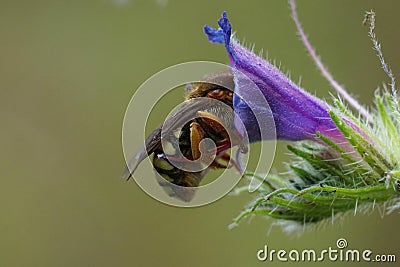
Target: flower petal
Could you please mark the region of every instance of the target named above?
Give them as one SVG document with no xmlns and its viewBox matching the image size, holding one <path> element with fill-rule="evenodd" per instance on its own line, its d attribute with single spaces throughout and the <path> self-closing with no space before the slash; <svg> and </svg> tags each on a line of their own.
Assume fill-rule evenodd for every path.
<svg viewBox="0 0 400 267">
<path fill-rule="evenodd" d="M 231 25 L 225 12 L 224 12 L 218 22 L 220 29 L 215 29 L 205 25 L 204 31 L 208 36 L 209 41 L 225 44 L 226 49 L 229 55 L 232 67 L 239 72 L 245 75 L 258 86 L 270 107 L 270 111 L 261 106 L 255 104 L 258 102 L 254 99 L 254 92 L 250 91 L 241 80 L 239 75 L 235 75 L 235 85 L 234 108 L 235 111 L 246 127 L 251 142 L 258 141 L 262 139 L 269 139 L 272 137 L 267 134 L 261 136 L 255 125 L 258 125 L 255 114 L 262 114 L 266 111 L 266 116 L 270 115 L 271 111 L 275 121 L 277 139 L 290 140 L 294 141 L 306 139 L 314 139 L 317 131 L 335 139 L 335 137 L 343 138 L 343 136 L 338 130 L 328 114 L 329 106 L 321 100 L 303 90 L 289 79 L 278 69 L 263 59 L 259 57 L 242 46 L 232 37 L 231 30 Z"/>
</svg>

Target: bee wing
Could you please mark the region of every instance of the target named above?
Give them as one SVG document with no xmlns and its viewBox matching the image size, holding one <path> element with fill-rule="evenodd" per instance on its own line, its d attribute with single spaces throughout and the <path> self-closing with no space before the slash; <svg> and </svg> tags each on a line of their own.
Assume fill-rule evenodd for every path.
<svg viewBox="0 0 400 267">
<path fill-rule="evenodd" d="M 155 129 L 146 140 L 144 145 L 137 151 L 134 157 L 130 160 L 121 177 L 122 178 L 126 177 L 129 173 L 127 180 L 129 180 L 132 176 L 135 171 L 142 161 L 154 152 L 161 143 L 161 133 L 162 127 L 161 125 Z M 133 166 L 134 164 L 134 166 L 131 172 L 131 166 Z"/>
<path fill-rule="evenodd" d="M 167 118 L 165 122 L 155 129 L 145 141 L 145 144 L 141 148 L 129 162 L 126 168 L 121 176 L 122 178 L 126 177 L 129 172 L 128 180 L 130 179 L 135 171 L 142 161 L 154 152 L 158 148 L 161 146 L 161 134 L 162 130 L 164 131 L 163 136 L 169 137 L 168 136 L 174 133 L 173 132 L 181 127 L 195 116 L 199 110 L 203 110 L 211 107 L 212 105 L 211 101 L 199 101 L 189 100 L 184 102 L 182 106 L 174 112 L 171 116 Z M 130 167 L 134 165 L 133 169 Z"/>
<path fill-rule="evenodd" d="M 213 103 L 211 99 L 207 99 L 203 98 L 202 101 L 198 101 L 195 99 L 191 99 L 184 102 L 179 109 L 176 110 L 164 123 L 164 132 L 168 134 L 181 127 L 186 123 L 192 119 L 197 116 L 197 111 L 202 111 L 209 108 L 213 106 Z"/>
</svg>

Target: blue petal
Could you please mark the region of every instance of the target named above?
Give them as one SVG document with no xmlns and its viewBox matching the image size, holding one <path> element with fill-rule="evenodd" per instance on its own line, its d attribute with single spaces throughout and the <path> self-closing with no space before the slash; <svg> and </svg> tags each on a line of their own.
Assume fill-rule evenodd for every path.
<svg viewBox="0 0 400 267">
<path fill-rule="evenodd" d="M 204 31 L 208 37 L 209 42 L 220 43 L 222 44 L 225 43 L 225 35 L 222 29 L 216 29 L 211 27 L 207 25 L 204 26 Z"/>
<path fill-rule="evenodd" d="M 218 20 L 218 24 L 224 33 L 225 41 L 225 46 L 228 47 L 229 47 L 231 35 L 231 28 L 232 28 L 230 23 L 227 17 L 227 15 L 225 11 L 222 14 L 222 18 Z"/>
<path fill-rule="evenodd" d="M 275 121 L 276 133 L 276 137 L 279 139 L 296 141 L 306 139 L 314 139 L 316 131 L 322 131 L 330 136 L 338 132 L 327 111 L 330 108 L 324 102 L 312 95 L 306 92 L 290 80 L 278 69 L 269 63 L 243 47 L 230 37 L 232 28 L 225 12 L 218 21 L 219 29 L 214 29 L 208 26 L 204 29 L 210 41 L 224 44 L 229 55 L 233 69 L 239 71 L 235 74 L 235 93 L 233 99 L 233 106 L 236 113 L 245 126 L 248 133 L 250 142 L 260 141 L 260 139 L 269 139 L 273 136 L 269 135 L 267 129 L 271 126 L 261 120 L 261 126 L 256 119 L 255 114 L 267 118 L 271 116 L 271 111 Z M 261 93 L 261 98 L 265 98 L 270 107 L 264 107 L 264 105 L 259 103 L 259 97 L 254 90 L 254 88 L 248 86 L 247 81 L 249 79 L 259 88 L 255 89 Z M 266 129 L 258 129 L 254 125 L 258 125 Z M 243 74 L 248 78 L 243 80 Z M 260 130 L 264 135 L 260 136 Z"/>
<path fill-rule="evenodd" d="M 235 57 L 232 49 L 230 46 L 231 35 L 232 35 L 231 31 L 232 27 L 225 11 L 222 14 L 222 16 L 218 21 L 219 28 L 217 29 L 211 27 L 207 25 L 204 27 L 204 31 L 207 36 L 209 41 L 212 42 L 224 44 L 228 52 L 233 59 Z"/>
</svg>

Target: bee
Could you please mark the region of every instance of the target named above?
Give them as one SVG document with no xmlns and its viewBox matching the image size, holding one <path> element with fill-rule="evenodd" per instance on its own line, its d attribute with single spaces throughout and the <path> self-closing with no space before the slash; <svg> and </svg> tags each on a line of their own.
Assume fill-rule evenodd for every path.
<svg viewBox="0 0 400 267">
<path fill-rule="evenodd" d="M 124 175 L 125 178 L 129 171 L 128 180 L 130 179 L 142 161 L 148 157 L 152 157 L 152 164 L 154 169 L 162 178 L 157 181 L 170 196 L 189 202 L 194 196 L 196 188 L 210 169 L 224 169 L 229 167 L 229 161 L 238 169 L 236 162 L 230 159 L 230 154 L 226 151 L 233 146 L 239 145 L 242 152 L 246 152 L 247 148 L 243 142 L 241 136 L 234 126 L 233 93 L 230 88 L 234 88 L 233 75 L 231 71 L 225 71 L 207 76 L 205 82 L 198 82 L 188 85 L 185 90 L 186 94 L 184 104 L 163 123 L 152 132 L 145 141 L 144 146 L 135 155 L 136 162 L 131 171 L 128 166 Z M 203 155 L 205 159 L 215 155 L 208 167 L 199 171 L 189 171 L 176 167 L 176 163 L 182 162 L 182 156 L 191 161 L 198 160 L 202 154 L 200 150 L 200 143 L 205 137 L 212 140 L 216 147 L 214 151 L 206 151 Z M 165 151 L 162 144 L 170 138 L 178 138 L 178 144 L 172 147 L 172 152 Z M 216 99 L 230 108 L 227 109 L 215 104 Z M 199 98 L 203 98 L 207 101 L 194 101 Z M 175 131 L 179 131 L 178 135 L 174 137 Z M 176 155 L 178 150 L 182 154 Z"/>
</svg>

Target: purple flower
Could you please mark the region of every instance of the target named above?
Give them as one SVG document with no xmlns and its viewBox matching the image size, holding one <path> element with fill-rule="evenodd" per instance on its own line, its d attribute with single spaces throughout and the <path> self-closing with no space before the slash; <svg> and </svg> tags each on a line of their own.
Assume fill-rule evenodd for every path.
<svg viewBox="0 0 400 267">
<path fill-rule="evenodd" d="M 225 12 L 224 12 L 218 22 L 220 29 L 215 29 L 208 26 L 204 26 L 204 30 L 208 37 L 209 41 L 224 44 L 229 55 L 231 67 L 235 70 L 235 93 L 233 103 L 234 110 L 239 118 L 243 122 L 249 137 L 249 141 L 252 142 L 273 138 L 272 134 L 265 134 L 261 135 L 260 132 L 265 130 L 261 128 L 268 129 L 268 126 L 264 126 L 257 123 L 255 114 L 262 116 L 273 116 L 275 123 L 277 139 L 288 140 L 294 141 L 308 139 L 316 140 L 315 133 L 318 131 L 336 141 L 345 141 L 345 138 L 332 121 L 328 113 L 330 106 L 316 97 L 306 92 L 290 80 L 281 72 L 277 68 L 240 45 L 232 36 L 231 31 L 231 25 Z M 255 83 L 265 98 L 269 105 L 270 109 L 259 105 L 253 90 L 249 90 L 249 88 L 240 76 L 236 73 L 242 73 Z M 258 125 L 261 127 L 254 127 Z"/>
</svg>

